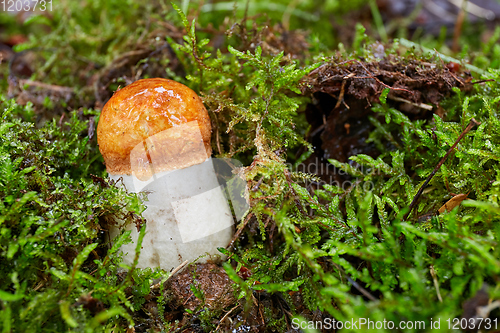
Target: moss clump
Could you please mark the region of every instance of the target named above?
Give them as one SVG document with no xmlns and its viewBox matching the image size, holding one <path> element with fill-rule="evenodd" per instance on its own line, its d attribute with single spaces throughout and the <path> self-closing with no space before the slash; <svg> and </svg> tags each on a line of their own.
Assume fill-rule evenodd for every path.
<svg viewBox="0 0 500 333">
<path fill-rule="evenodd" d="M 70 327 L 92 328 L 102 324 L 111 327 L 120 321 L 117 315 L 131 320 L 128 310 L 132 305 L 125 295 L 125 289 L 139 282 L 118 274 L 117 270 L 120 266 L 120 258 L 116 253 L 118 247 L 107 250 L 102 227 L 109 216 L 117 216 L 130 222 L 141 222 L 139 216 L 143 208 L 138 198 L 112 186 L 98 176 L 93 176 L 88 172 L 103 173 L 100 155 L 88 136 L 89 120 L 81 120 L 77 112 L 73 112 L 69 121 L 59 125 L 55 120 L 40 128 L 35 128 L 34 124 L 20 119 L 20 115 L 30 116 L 31 112 L 30 106 L 22 107 L 4 99 L 0 130 L 0 260 L 0 285 L 1 319 L 3 331 L 62 331 Z M 128 235 L 123 234 L 117 244 L 126 243 Z M 139 280 L 151 278 L 152 272 Z M 107 312 L 98 312 L 106 308 Z"/>
</svg>

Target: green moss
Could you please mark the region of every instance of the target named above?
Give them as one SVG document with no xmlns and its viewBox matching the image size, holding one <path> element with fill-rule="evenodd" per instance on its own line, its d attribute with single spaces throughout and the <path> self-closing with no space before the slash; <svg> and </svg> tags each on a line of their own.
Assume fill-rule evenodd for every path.
<svg viewBox="0 0 500 333">
<path fill-rule="evenodd" d="M 256 216 L 260 229 L 260 235 L 248 235 L 251 246 L 237 249 L 233 258 L 240 268 L 244 266 L 251 269 L 252 275 L 247 281 L 241 280 L 226 266 L 227 270 L 243 292 L 239 296 L 249 299 L 251 290 L 264 290 L 270 293 L 302 292 L 309 310 L 322 309 L 339 320 L 366 318 L 399 322 L 403 319 L 429 323 L 431 318 L 452 318 L 461 316 L 464 299 L 474 296 L 485 282 L 495 285 L 500 261 L 496 245 L 500 237 L 495 226 L 499 219 L 498 198 L 498 168 L 499 124 L 497 119 L 498 105 L 498 73 L 493 70 L 483 78 L 495 80 L 477 88 L 468 96 L 456 89 L 456 96 L 442 104 L 449 107 L 445 120 L 435 115 L 430 121 L 411 121 L 404 113 L 387 105 L 385 99 L 373 107 L 373 112 L 384 115 L 386 122 L 381 124 L 374 116 L 370 118 L 376 129 L 370 134 L 370 140 L 385 148 L 389 142 L 396 148 L 391 152 L 381 149 L 378 159 L 363 154 L 351 157 L 360 170 L 349 164 L 331 160 L 334 165 L 353 177 L 351 189 L 329 186 L 312 192 L 303 186 L 305 174 L 289 172 L 285 165 L 286 157 L 280 153 L 300 141 L 291 120 L 301 104 L 298 78 L 320 64 L 302 70 L 295 64 L 282 60 L 282 54 L 264 54 L 259 46 L 253 51 L 242 52 L 228 46 L 230 53 L 213 57 L 205 42 L 197 43 L 194 29 L 185 21 L 188 37 L 178 56 L 190 60 L 198 72 L 188 77 L 201 91 L 208 81 L 211 94 L 204 99 L 219 115 L 227 111 L 231 120 L 227 131 L 234 131 L 238 137 L 251 137 L 237 146 L 255 151 L 254 163 L 245 169 L 245 176 L 250 185 L 251 208 L 247 217 Z M 464 129 L 472 117 L 483 123 L 464 137 L 453 156 L 448 159 L 433 179 L 415 214 L 419 216 L 436 210 L 450 198 L 450 193 L 468 193 L 470 199 L 451 212 L 437 215 L 427 222 L 419 222 L 415 216 L 404 222 L 402 218 L 420 186 Z M 265 241 L 268 236 L 267 223 L 273 220 L 284 239 L 271 252 Z M 365 45 L 364 29 L 359 28 L 356 48 L 358 54 L 370 55 Z M 222 97 L 221 91 L 231 91 L 230 99 Z"/>
<path fill-rule="evenodd" d="M 132 321 L 127 311 L 133 305 L 126 299 L 124 290 L 138 281 L 127 279 L 120 281 L 117 277 L 120 260 L 116 253 L 117 246 L 106 252 L 101 226 L 105 217 L 114 216 L 133 222 L 143 209 L 139 199 L 104 182 L 92 181 L 89 171 L 103 173 L 102 167 L 97 161 L 99 154 L 86 137 L 88 121 L 80 121 L 75 111 L 70 120 L 61 127 L 54 121 L 37 130 L 32 123 L 20 120 L 17 116 L 21 114 L 29 114 L 30 108 L 17 106 L 13 101 L 3 100 L 2 123 L 0 127 L 0 247 L 1 264 L 0 269 L 0 299 L 2 310 L 1 320 L 4 331 L 11 327 L 18 331 L 62 331 L 69 327 L 90 328 L 104 322 L 112 328 L 114 322 L 119 322 L 118 315 Z M 78 302 L 88 296 L 96 302 L 100 302 L 109 309 L 108 314 L 100 313 L 95 316 Z M 128 234 L 124 234 L 117 244 L 127 241 Z M 152 274 L 142 274 L 149 279 Z M 98 253 L 106 253 L 102 258 Z"/>
</svg>

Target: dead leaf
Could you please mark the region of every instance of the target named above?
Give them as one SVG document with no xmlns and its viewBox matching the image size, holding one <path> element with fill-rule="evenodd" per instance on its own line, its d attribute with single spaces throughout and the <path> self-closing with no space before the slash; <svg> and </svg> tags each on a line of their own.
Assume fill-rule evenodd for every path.
<svg viewBox="0 0 500 333">
<path fill-rule="evenodd" d="M 441 214 L 446 211 L 449 212 L 454 208 L 461 204 L 462 201 L 466 199 L 467 199 L 467 194 L 458 194 L 453 197 L 442 206 L 438 211 Z"/>
</svg>

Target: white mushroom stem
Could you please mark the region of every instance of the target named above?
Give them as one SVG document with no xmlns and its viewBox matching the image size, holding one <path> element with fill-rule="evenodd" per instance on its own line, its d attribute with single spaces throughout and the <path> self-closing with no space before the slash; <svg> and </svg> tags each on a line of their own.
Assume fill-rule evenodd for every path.
<svg viewBox="0 0 500 333">
<path fill-rule="evenodd" d="M 220 253 L 216 248 L 228 246 L 233 234 L 233 216 L 214 171 L 211 158 L 208 158 L 205 162 L 182 169 L 162 172 L 154 175 L 151 179 L 144 181 L 139 180 L 135 175 L 110 175 L 110 178 L 116 181 L 118 185 L 123 184 L 129 192 L 146 192 L 148 200 L 144 203 L 147 207 L 143 214 L 146 221 L 146 234 L 143 240 L 142 247 L 137 267 L 141 268 L 152 267 L 160 267 L 168 272 L 187 260 L 191 261 L 205 255 L 199 262 L 205 262 L 209 259 L 215 259 Z M 135 255 L 135 247 L 139 233 L 134 225 L 128 225 L 126 230 L 131 230 L 131 235 L 134 242 L 120 247 L 124 254 L 124 263 L 132 265 Z M 119 234 L 119 228 L 112 228 L 109 234 L 113 238 Z"/>
</svg>

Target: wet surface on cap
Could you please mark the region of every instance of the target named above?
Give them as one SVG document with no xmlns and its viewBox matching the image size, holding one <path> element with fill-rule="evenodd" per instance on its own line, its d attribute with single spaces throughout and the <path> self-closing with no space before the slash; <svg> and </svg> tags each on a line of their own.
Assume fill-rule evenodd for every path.
<svg viewBox="0 0 500 333">
<path fill-rule="evenodd" d="M 124 88 L 117 91 L 104 107 L 101 114 L 97 130 L 99 148 L 104 158 L 108 172 L 112 174 L 131 174 L 130 154 L 135 147 L 151 137 L 159 134 L 158 139 L 163 131 L 183 126 L 183 124 L 196 122 L 198 128 L 194 129 L 190 127 L 183 129 L 179 128 L 179 133 L 173 143 L 167 139 L 158 141 L 163 148 L 161 155 L 155 157 L 155 161 L 161 161 L 165 152 L 172 152 L 167 159 L 172 160 L 172 154 L 176 154 L 180 151 L 186 153 L 181 156 L 175 156 L 175 158 L 182 159 L 181 164 L 189 165 L 200 163 L 197 155 L 193 158 L 197 161 L 193 161 L 188 151 L 182 147 L 190 145 L 193 141 L 193 133 L 200 133 L 207 153 L 210 155 L 210 137 L 211 129 L 209 116 L 200 99 L 195 92 L 186 86 L 171 80 L 158 78 L 139 80 Z"/>
</svg>

